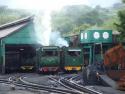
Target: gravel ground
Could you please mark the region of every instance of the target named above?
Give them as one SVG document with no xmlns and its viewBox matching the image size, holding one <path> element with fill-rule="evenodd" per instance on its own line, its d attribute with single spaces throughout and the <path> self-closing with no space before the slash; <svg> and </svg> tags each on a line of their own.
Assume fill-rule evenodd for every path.
<svg viewBox="0 0 125 94">
<path fill-rule="evenodd" d="M 98 86 L 86 86 L 90 88 L 91 88 L 100 92 L 102 92 L 102 94 L 125 94 L 125 91 L 123 91 L 117 90 L 111 87 Z"/>
<path fill-rule="evenodd" d="M 43 91 L 38 91 L 30 89 L 26 89 L 21 87 L 15 87 L 15 89 L 13 90 L 11 85 L 0 83 L 0 94 L 51 94 L 49 92 Z"/>
</svg>

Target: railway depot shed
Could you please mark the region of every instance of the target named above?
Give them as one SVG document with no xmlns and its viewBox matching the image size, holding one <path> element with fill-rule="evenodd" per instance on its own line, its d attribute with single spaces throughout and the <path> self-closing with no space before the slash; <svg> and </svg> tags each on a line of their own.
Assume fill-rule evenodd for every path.
<svg viewBox="0 0 125 94">
<path fill-rule="evenodd" d="M 25 17 L 27 18 L 23 18 L 19 20 L 17 20 L 13 22 L 5 24 L 1 26 L 0 27 L 0 72 L 5 73 L 6 70 L 18 70 L 21 66 L 22 64 L 27 63 L 28 59 L 33 58 L 35 58 L 36 52 L 36 48 L 37 48 L 39 44 L 37 43 L 37 39 L 35 33 L 33 21 L 33 17 Z M 35 61 L 33 60 L 29 60 L 29 63 L 36 63 L 32 61 Z"/>
</svg>

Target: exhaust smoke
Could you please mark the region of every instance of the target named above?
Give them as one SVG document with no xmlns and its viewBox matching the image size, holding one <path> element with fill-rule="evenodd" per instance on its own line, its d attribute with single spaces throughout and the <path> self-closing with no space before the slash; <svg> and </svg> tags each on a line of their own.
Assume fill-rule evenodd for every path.
<svg viewBox="0 0 125 94">
<path fill-rule="evenodd" d="M 56 31 L 55 32 L 51 32 L 50 39 L 50 45 L 52 45 L 62 47 L 64 46 L 67 47 L 69 46 L 68 42 L 63 38 L 61 36 L 60 32 Z"/>
<path fill-rule="evenodd" d="M 67 41 L 62 38 L 60 32 L 59 31 L 57 32 L 58 31 L 52 32 L 51 31 L 51 14 L 50 16 L 51 12 L 50 11 L 44 12 L 45 13 L 38 11 L 40 12 L 35 13 L 34 22 L 35 26 L 35 30 L 37 38 L 37 42 L 42 45 L 45 46 L 51 46 L 49 45 L 57 46 L 61 47 L 64 46 L 68 47 L 69 45 Z"/>
<path fill-rule="evenodd" d="M 51 11 L 44 12 L 38 11 L 39 12 L 35 13 L 34 21 L 35 27 L 35 31 L 37 38 L 37 42 L 42 45 L 45 46 L 51 46 L 49 45 L 57 46 L 61 47 L 64 46 L 68 47 L 69 45 L 67 41 L 63 38 L 62 39 L 61 35 L 59 31 L 51 32 L 51 15 L 50 17 Z"/>
<path fill-rule="evenodd" d="M 45 46 L 49 46 L 49 41 L 51 30 L 50 19 L 51 21 L 50 13 L 52 12 L 46 11 L 48 12 L 44 12 L 44 14 L 40 12 L 36 13 L 35 15 L 34 22 L 35 26 L 35 30 L 37 38 L 37 42 L 42 45 Z"/>
</svg>

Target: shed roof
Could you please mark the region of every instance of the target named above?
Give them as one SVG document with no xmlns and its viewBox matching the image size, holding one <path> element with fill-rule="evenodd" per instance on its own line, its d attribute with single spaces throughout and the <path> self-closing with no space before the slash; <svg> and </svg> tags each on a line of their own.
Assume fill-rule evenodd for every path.
<svg viewBox="0 0 125 94">
<path fill-rule="evenodd" d="M 18 31 L 20 29 L 28 24 L 32 19 L 32 17 L 30 16 L 28 17 L 27 17 L 14 21 L 0 26 L 0 39 L 5 37 L 13 33 Z"/>
</svg>

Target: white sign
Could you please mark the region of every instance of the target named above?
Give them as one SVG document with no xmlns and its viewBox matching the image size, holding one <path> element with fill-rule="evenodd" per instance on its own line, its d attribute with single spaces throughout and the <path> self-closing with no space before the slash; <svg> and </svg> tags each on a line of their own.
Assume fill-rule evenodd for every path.
<svg viewBox="0 0 125 94">
<path fill-rule="evenodd" d="M 103 38 L 106 39 L 110 38 L 109 37 L 109 33 L 108 32 L 104 32 L 103 34 Z"/>
<path fill-rule="evenodd" d="M 87 33 L 85 33 L 84 36 L 85 39 L 87 39 Z"/>
<path fill-rule="evenodd" d="M 94 32 L 94 35 L 93 35 L 95 39 L 99 39 L 100 35 L 99 32 Z"/>
<path fill-rule="evenodd" d="M 81 41 L 83 38 L 83 33 L 81 33 Z"/>
</svg>

